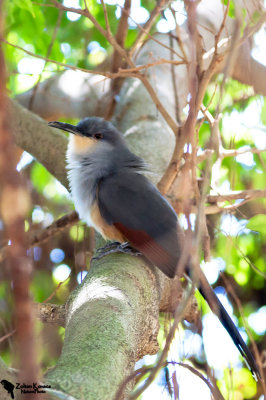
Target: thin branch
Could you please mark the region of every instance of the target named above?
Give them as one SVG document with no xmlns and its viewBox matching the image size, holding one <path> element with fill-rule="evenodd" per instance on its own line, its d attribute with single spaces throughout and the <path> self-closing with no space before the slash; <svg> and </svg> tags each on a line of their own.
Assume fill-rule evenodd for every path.
<svg viewBox="0 0 266 400">
<path fill-rule="evenodd" d="M 119 68 L 119 72 L 124 73 L 134 73 L 140 71 L 144 69 L 145 70 L 154 66 L 163 64 L 180 65 L 185 64 L 185 62 L 184 61 L 180 61 L 168 59 L 161 58 L 151 63 L 146 63 L 148 64 L 137 66 L 139 67 L 124 69 Z"/>
<path fill-rule="evenodd" d="M 207 195 L 206 200 L 210 205 L 205 205 L 205 214 L 208 215 L 224 212 L 228 213 L 236 211 L 236 209 L 241 207 L 244 204 L 257 198 L 264 198 L 266 194 L 266 190 L 248 190 L 244 191 L 236 192 L 224 193 L 226 194 Z M 171 195 L 167 196 L 168 200 L 172 203 L 173 207 L 179 212 L 184 212 L 184 208 L 180 207 L 180 199 Z M 191 213 L 197 214 L 198 210 L 192 200 Z M 228 202 L 232 202 L 234 200 L 240 200 L 244 200 L 236 204 L 228 205 L 224 203 Z"/>
<path fill-rule="evenodd" d="M 122 13 L 124 11 L 127 15 L 136 25 L 143 33 L 145 35 L 150 39 L 157 43 L 161 46 L 173 52 L 180 58 L 182 59 L 183 57 L 175 51 L 149 34 L 149 32 L 143 27 L 139 24 L 129 15 L 129 11 L 128 10 L 127 11 L 125 6 L 123 7 L 119 5 L 118 6 L 122 9 Z M 46 7 L 54 7 L 54 5 L 52 4 L 48 4 L 33 2 L 33 4 Z M 72 12 L 84 15 L 84 13 L 79 13 L 80 9 L 73 9 L 73 7 L 71 12 Z M 87 4 L 85 7 L 86 10 L 88 10 Z M 131 56 L 134 54 L 132 53 L 131 55 L 131 50 L 129 54 Z M 186 62 L 185 58 L 184 61 Z M 147 20 L 146 24 L 148 22 Z M 86 0 L 85 3 L 86 5 Z"/>
<path fill-rule="evenodd" d="M 220 87 L 220 98 L 216 108 L 216 116 L 220 113 L 221 102 L 223 98 L 224 91 L 227 80 L 230 75 L 231 71 L 236 59 L 237 55 L 237 49 L 239 45 L 240 34 L 242 18 L 242 14 L 239 9 L 239 5 L 237 3 L 235 4 L 236 16 L 234 26 L 233 34 L 232 34 L 230 46 L 228 55 L 226 59 L 226 62 L 223 73 L 223 78 Z M 220 37 L 217 37 L 217 41 L 215 41 L 215 52 L 217 55 L 217 43 Z M 225 12 L 224 19 L 222 25 L 224 25 L 227 14 Z M 228 0 L 227 9 L 227 13 L 228 11 L 230 2 Z"/>
<path fill-rule="evenodd" d="M 181 126 L 181 112 L 180 108 L 179 99 L 178 89 L 176 76 L 175 71 L 176 71 L 173 64 L 171 64 L 171 77 L 173 88 L 174 95 L 175 113 L 176 120 L 179 126 Z M 173 47 L 173 38 L 171 34 L 169 35 L 170 45 L 172 49 Z M 171 61 L 174 61 L 173 54 L 174 53 L 170 52 Z"/>
<path fill-rule="evenodd" d="M 53 223 L 44 229 L 40 229 L 39 231 L 31 230 L 28 233 L 28 244 L 29 248 L 42 244 L 50 238 L 64 229 L 78 222 L 79 221 L 78 214 L 74 211 L 70 212 L 72 213 L 67 214 L 53 222 Z M 6 256 L 7 252 L 9 246 L 5 246 L 0 249 L 0 262 L 2 262 Z"/>
<path fill-rule="evenodd" d="M 88 8 L 84 9 L 79 9 L 71 7 L 67 7 L 60 3 L 55 0 L 51 0 L 51 1 L 56 8 L 63 10 L 67 12 L 74 12 L 74 13 L 82 15 L 88 18 L 93 24 L 96 28 L 110 43 L 121 55 L 123 57 L 124 57 L 128 64 L 129 65 L 133 68 L 135 67 L 134 63 L 128 55 L 126 51 L 119 45 L 113 35 L 112 35 L 110 30 L 108 30 L 108 25 L 106 30 L 102 27 L 91 13 Z"/>
<path fill-rule="evenodd" d="M 42 304 L 46 304 L 49 301 L 55 296 L 57 292 L 64 283 L 69 280 L 70 276 L 67 277 L 67 278 L 62 281 L 60 281 L 57 285 L 55 289 L 48 297 L 48 298 L 45 299 Z"/>
<path fill-rule="evenodd" d="M 183 154 L 184 150 L 183 150 L 187 139 L 185 135 L 181 133 L 185 131 L 181 128 L 178 129 L 177 137 L 174 150 L 169 164 L 163 176 L 157 186 L 161 193 L 164 195 L 168 192 L 173 183 L 177 176 L 180 170 L 180 164 Z"/>
<path fill-rule="evenodd" d="M 215 52 L 217 55 L 218 51 L 217 46 L 221 36 L 223 29 L 224 31 L 226 19 L 228 15 L 229 8 L 231 0 L 228 0 L 225 10 L 222 22 L 220 26 L 219 30 L 216 35 L 215 38 Z"/>
<path fill-rule="evenodd" d="M 180 366 L 187 369 L 194 374 L 206 384 L 210 390 L 216 400 L 225 400 L 224 398 L 217 387 L 211 384 L 207 378 L 205 378 L 203 374 L 202 374 L 197 370 L 191 366 L 187 364 L 180 362 L 175 364 L 180 365 Z"/>
<path fill-rule="evenodd" d="M 1 337 L 0 338 L 0 343 L 4 342 L 4 341 L 13 335 L 16 331 L 16 329 L 13 329 L 12 331 Z"/>
<path fill-rule="evenodd" d="M 137 38 L 132 46 L 130 50 L 129 55 L 132 56 L 135 51 L 142 40 L 143 40 L 144 36 L 148 34 L 156 18 L 160 13 L 162 9 L 162 7 L 170 0 L 158 0 L 155 7 L 152 11 L 148 20 L 144 25 L 142 29 L 139 33 Z"/>
<path fill-rule="evenodd" d="M 217 386 L 213 385 L 205 376 L 192 366 L 182 362 L 168 361 L 167 361 L 162 364 L 161 368 L 164 368 L 169 365 L 179 366 L 188 370 L 195 375 L 205 383 L 208 387 L 213 396 L 216 400 L 224 400 L 224 398 L 220 392 Z M 152 368 L 152 367 L 145 366 L 139 369 L 138 369 L 131 374 L 123 383 L 120 387 L 118 391 L 114 400 L 121 400 L 122 396 L 123 396 L 123 392 L 128 383 L 133 380 L 138 381 L 143 378 L 146 374 L 151 372 Z"/>
<path fill-rule="evenodd" d="M 171 160 L 165 173 L 158 184 L 158 187 L 162 194 L 166 194 L 172 185 L 180 170 L 180 165 L 183 153 L 183 150 L 185 143 L 193 141 L 197 116 L 200 105 L 201 105 L 205 90 L 200 90 L 198 86 L 199 84 L 197 73 L 196 52 L 197 35 L 196 22 L 196 10 L 197 2 L 187 2 L 188 16 L 188 27 L 190 38 L 191 49 L 189 71 L 189 89 L 190 93 L 189 110 L 189 114 L 183 127 L 174 131 L 176 138 L 175 148 Z M 199 101 L 199 91 L 201 93 L 200 102 Z"/>
<path fill-rule="evenodd" d="M 233 245 L 238 251 L 243 258 L 256 273 L 265 279 L 266 279 L 266 273 L 265 273 L 256 267 L 241 249 L 236 243 L 236 242 L 229 234 L 222 230 L 218 228 L 219 233 L 220 232 L 230 240 Z"/>
<path fill-rule="evenodd" d="M 53 60 L 43 56 L 39 55 L 36 54 L 18 45 L 16 45 L 4 39 L 1 39 L 1 41 L 13 47 L 18 49 L 31 56 L 45 61 L 51 63 L 58 65 L 65 68 L 77 71 L 80 71 L 97 75 L 101 75 L 106 77 L 108 78 L 112 78 L 116 77 L 116 74 L 112 74 L 107 72 L 92 70 L 90 70 L 83 68 L 78 67 L 68 64 Z"/>
<path fill-rule="evenodd" d="M 172 64 L 177 65 L 184 64 L 184 62 L 175 61 L 175 60 L 160 59 L 152 63 L 147 64 L 136 67 L 133 67 L 128 69 L 124 69 L 120 68 L 118 72 L 106 72 L 95 70 L 91 70 L 84 68 L 77 67 L 72 65 L 53 60 L 44 56 L 38 55 L 18 45 L 16 45 L 6 40 L 2 39 L 2 43 L 3 42 L 15 48 L 16 48 L 33 57 L 44 60 L 44 61 L 58 65 L 68 69 L 79 71 L 96 75 L 100 75 L 112 79 L 114 79 L 125 76 L 139 77 L 135 74 L 141 70 L 145 70 L 160 64 Z M 131 75 L 132 72 L 135 75 Z"/>
<path fill-rule="evenodd" d="M 139 73 L 139 71 L 135 72 L 135 73 L 124 70 L 117 73 L 112 73 L 99 71 L 89 70 L 72 66 L 67 64 L 48 59 L 42 56 L 37 55 L 19 46 L 13 44 L 5 40 L 1 40 L 4 42 L 16 48 L 17 48 L 34 57 L 48 61 L 64 67 L 85 72 L 104 76 L 108 78 L 112 79 L 123 76 L 134 77 L 140 79 L 146 88 L 154 102 L 159 111 L 165 119 L 168 124 L 173 131 L 176 136 L 178 130 L 178 126 L 164 107 L 160 101 L 154 90 L 147 77 Z M 158 64 L 162 64 L 162 61 L 158 60 Z M 134 63 L 132 69 L 136 69 Z M 149 67 L 151 67 L 155 64 L 150 64 Z M 167 60 L 167 62 L 171 63 L 171 60 Z M 145 66 L 142 67 L 145 69 Z"/>
<path fill-rule="evenodd" d="M 181 55 L 176 51 L 172 48 L 168 46 L 156 38 L 156 37 L 145 31 L 143 27 L 139 24 L 130 16 L 129 17 L 136 25 L 141 31 L 143 31 L 147 38 L 156 43 L 160 46 L 170 51 L 171 53 L 176 55 L 176 56 L 184 61 L 184 63 L 188 63 L 188 62 L 187 58 Z M 175 39 L 176 39 L 176 35 L 175 37 L 172 33 L 168 33 Z M 136 50 L 135 56 L 138 52 Z"/>
<path fill-rule="evenodd" d="M 46 58 L 48 59 L 51 53 L 54 42 L 55 42 L 57 33 L 61 22 L 62 16 L 62 12 L 63 11 L 59 10 L 58 16 L 56 24 L 54 28 L 53 34 L 46 54 Z M 47 62 L 47 60 L 44 64 L 44 65 L 40 74 L 37 82 L 33 89 L 31 96 L 29 100 L 29 104 L 28 109 L 31 110 L 34 102 L 34 99 L 38 90 L 41 80 L 43 72 L 44 72 Z"/>
<path fill-rule="evenodd" d="M 165 345 L 157 361 L 155 366 L 151 369 L 148 377 L 141 387 L 138 388 L 127 397 L 131 400 L 136 400 L 143 392 L 152 382 L 157 374 L 164 364 L 166 360 L 168 353 L 179 323 L 183 318 L 189 304 L 194 293 L 195 286 L 195 282 L 193 280 L 190 290 L 185 293 L 184 297 L 180 303 L 177 307 L 174 313 L 172 325 L 167 336 Z M 182 253 L 180 259 L 178 263 L 177 270 L 179 270 L 181 274 L 184 269 L 185 264 L 187 263 L 189 254 L 193 253 L 192 244 L 190 240 L 187 240 Z"/>
<path fill-rule="evenodd" d="M 179 127 L 178 127 L 177 123 L 176 123 L 160 101 L 156 93 L 147 77 L 141 74 L 135 74 L 131 75 L 134 76 L 140 79 L 149 93 L 157 108 L 162 115 L 169 126 L 172 130 L 175 135 L 177 135 Z"/>
<path fill-rule="evenodd" d="M 172 14 L 175 19 L 175 32 L 176 34 L 175 39 L 176 39 L 180 49 L 182 53 L 183 59 L 187 64 L 188 62 L 188 60 L 186 52 L 184 46 L 183 42 L 181 39 L 181 31 L 179 25 L 177 24 L 176 17 L 176 13 L 172 8 L 170 4 L 169 8 L 172 13 Z M 173 38 L 173 34 L 171 33 L 170 34 Z"/>
<path fill-rule="evenodd" d="M 218 53 L 216 53 L 216 51 L 215 47 L 220 51 L 224 48 L 222 57 L 224 58 L 224 56 L 228 56 L 228 53 L 230 53 L 230 48 L 228 48 L 228 44 L 232 39 L 232 35 L 230 35 L 226 38 L 224 38 L 220 40 L 217 44 L 217 46 L 215 46 L 210 49 L 204 54 L 203 58 L 206 60 Z M 251 27 L 247 27 L 244 31 L 244 33 L 238 42 L 237 47 L 239 47 L 250 37 L 261 28 L 261 27 L 266 21 L 266 12 L 264 12 L 258 22 Z"/>
<path fill-rule="evenodd" d="M 130 12 L 131 6 L 131 0 L 125 0 L 124 5 L 122 9 L 122 14 L 119 23 L 115 38 L 118 44 L 125 50 L 125 41 L 127 36 L 128 28 L 128 16 Z M 107 107 L 107 110 L 105 114 L 105 119 L 109 120 L 113 115 L 116 103 L 116 95 L 119 93 L 124 80 L 120 78 L 121 79 L 116 79 L 112 81 L 111 90 L 110 89 L 111 98 Z M 113 54 L 112 59 L 111 72 L 117 72 L 123 67 L 125 63 L 119 52 L 115 50 Z"/>
<path fill-rule="evenodd" d="M 221 153 L 220 152 L 220 157 L 222 158 L 231 157 L 235 157 L 239 155 L 246 154 L 244 153 L 260 154 L 264 152 L 266 152 L 266 149 L 251 148 L 229 149 L 224 149 L 224 147 Z"/>
<path fill-rule="evenodd" d="M 204 256 L 204 262 L 210 261 L 211 256 L 210 245 L 210 238 L 207 226 L 206 215 L 205 210 L 207 193 L 208 193 L 212 176 L 213 166 L 213 159 L 208 156 L 202 177 L 202 183 L 200 193 L 200 197 L 196 203 L 198 207 L 197 213 L 196 226 L 196 230 L 198 238 L 198 243 L 200 247 L 202 241 L 202 245 Z M 215 149 L 218 141 L 219 135 L 219 115 L 217 118 L 213 118 L 211 114 L 206 109 L 207 116 L 209 117 L 209 121 L 211 130 L 210 142 L 209 147 Z M 196 175 L 196 155 L 195 155 L 193 172 L 194 170 Z M 196 181 L 196 190 L 199 190 L 198 186 Z"/>
<path fill-rule="evenodd" d="M 252 190 L 236 191 L 222 194 L 218 194 L 216 195 L 212 194 L 207 196 L 206 199 L 209 203 L 214 203 L 224 201 L 230 201 L 240 199 L 247 200 L 251 200 L 257 198 L 262 198 L 266 196 L 266 189 L 264 190 Z"/>
<path fill-rule="evenodd" d="M 254 35 L 263 25 L 266 21 L 266 11 L 262 12 L 261 18 L 255 24 L 250 27 L 247 27 L 244 31 L 244 33 L 241 39 L 240 44 L 241 45 L 245 40 Z"/>
<path fill-rule="evenodd" d="M 33 231 L 29 233 L 29 239 L 30 247 L 33 247 L 42 243 L 46 241 L 52 236 L 53 236 L 62 230 L 78 222 L 80 220 L 76 211 L 73 211 L 68 214 L 67 214 L 53 222 L 53 223 L 46 228 L 37 232 Z"/>
</svg>

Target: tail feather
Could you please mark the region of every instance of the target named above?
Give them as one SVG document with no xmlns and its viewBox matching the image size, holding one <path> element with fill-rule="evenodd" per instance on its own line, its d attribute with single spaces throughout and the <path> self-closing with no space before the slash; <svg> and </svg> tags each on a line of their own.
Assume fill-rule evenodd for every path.
<svg viewBox="0 0 266 400">
<path fill-rule="evenodd" d="M 253 376 L 256 380 L 261 379 L 261 376 L 256 362 L 251 352 L 241 336 L 237 328 L 222 304 L 216 295 L 211 287 L 202 271 L 200 271 L 199 282 L 199 290 L 201 294 L 207 302 L 213 312 L 219 319 L 222 324 L 231 337 L 234 343 L 243 357 Z"/>
</svg>

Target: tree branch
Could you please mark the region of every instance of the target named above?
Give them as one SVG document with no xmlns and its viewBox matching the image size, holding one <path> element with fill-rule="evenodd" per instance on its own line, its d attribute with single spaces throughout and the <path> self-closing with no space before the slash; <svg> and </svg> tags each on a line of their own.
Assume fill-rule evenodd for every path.
<svg viewBox="0 0 266 400">
<path fill-rule="evenodd" d="M 50 323 L 55 325 L 65 327 L 66 311 L 65 305 L 58 305 L 47 303 L 35 303 L 34 305 L 34 309 L 35 317 L 39 319 L 41 322 L 46 323 Z"/>
<path fill-rule="evenodd" d="M 130 56 L 132 56 L 139 45 L 143 39 L 145 35 L 148 35 L 151 28 L 156 18 L 160 13 L 162 9 L 162 7 L 170 0 L 160 0 L 156 2 L 156 6 L 155 7 L 152 11 L 148 20 L 144 25 L 138 35 L 138 36 L 130 50 Z"/>
<path fill-rule="evenodd" d="M 257 198 L 262 198 L 266 196 L 266 189 L 264 190 L 251 190 L 237 191 L 228 193 L 213 195 L 207 195 L 206 200 L 210 203 L 214 203 L 227 201 L 238 200 L 236 199 L 251 200 Z"/>
<path fill-rule="evenodd" d="M 39 162 L 43 164 L 46 169 L 68 189 L 68 182 L 66 172 L 65 157 L 67 146 L 67 137 L 58 130 L 49 127 L 46 122 L 33 113 L 24 108 L 11 99 L 10 102 L 10 109 L 12 130 L 14 134 L 16 143 L 19 147 L 33 155 Z"/>
<path fill-rule="evenodd" d="M 71 226 L 79 221 L 78 214 L 74 211 L 70 212 L 72 213 L 67 214 L 53 222 L 54 223 L 43 229 L 39 229 L 36 233 L 36 229 L 30 229 L 27 235 L 28 239 L 28 248 L 31 248 L 35 246 L 39 245 L 43 243 L 56 234 L 60 232 L 67 227 Z M 0 264 L 6 256 L 8 246 L 5 246 L 0 249 Z"/>
</svg>

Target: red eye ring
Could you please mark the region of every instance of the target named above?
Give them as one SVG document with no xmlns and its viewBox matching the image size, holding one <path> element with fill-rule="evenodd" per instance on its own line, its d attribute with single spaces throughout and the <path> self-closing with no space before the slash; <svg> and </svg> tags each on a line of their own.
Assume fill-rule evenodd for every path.
<svg viewBox="0 0 266 400">
<path fill-rule="evenodd" d="M 94 139 L 99 140 L 103 138 L 103 135 L 100 133 L 95 133 L 94 135 L 93 133 L 93 138 L 96 138 Z"/>
</svg>

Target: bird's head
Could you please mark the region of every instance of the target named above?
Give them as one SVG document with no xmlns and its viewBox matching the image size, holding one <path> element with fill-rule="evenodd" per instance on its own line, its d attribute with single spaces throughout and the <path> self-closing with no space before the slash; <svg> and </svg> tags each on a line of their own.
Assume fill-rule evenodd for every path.
<svg viewBox="0 0 266 400">
<path fill-rule="evenodd" d="M 92 151 L 95 151 L 100 148 L 103 147 L 115 148 L 124 143 L 124 140 L 122 135 L 110 122 L 98 117 L 89 117 L 80 121 L 76 126 L 66 123 L 56 121 L 47 123 L 49 126 L 57 128 L 71 133 L 70 140 L 70 145 L 72 153 L 81 154 L 85 154 Z"/>
</svg>

